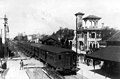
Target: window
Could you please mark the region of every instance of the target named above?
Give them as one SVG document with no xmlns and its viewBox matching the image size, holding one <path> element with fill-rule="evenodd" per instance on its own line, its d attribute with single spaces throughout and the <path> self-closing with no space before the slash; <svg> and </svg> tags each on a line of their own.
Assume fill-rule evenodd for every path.
<svg viewBox="0 0 120 79">
<path fill-rule="evenodd" d="M 59 60 L 61 60 L 61 55 L 59 55 Z"/>
<path fill-rule="evenodd" d="M 91 36 L 91 38 L 95 38 L 95 33 L 92 33 Z"/>
<path fill-rule="evenodd" d="M 78 42 L 80 43 L 78 44 L 83 45 L 83 42 L 81 41 Z"/>
</svg>

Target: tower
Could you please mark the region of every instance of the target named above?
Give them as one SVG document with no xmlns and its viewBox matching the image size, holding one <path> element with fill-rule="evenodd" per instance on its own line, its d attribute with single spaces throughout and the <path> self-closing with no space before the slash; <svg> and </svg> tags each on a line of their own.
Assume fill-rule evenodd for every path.
<svg viewBox="0 0 120 79">
<path fill-rule="evenodd" d="M 80 31 L 81 33 L 82 27 L 82 16 L 85 14 L 83 13 L 79 12 L 75 14 L 76 18 L 76 38 L 75 36 L 76 42 L 76 52 L 78 52 L 77 49 L 79 48 L 78 39 L 78 32 Z"/>
</svg>

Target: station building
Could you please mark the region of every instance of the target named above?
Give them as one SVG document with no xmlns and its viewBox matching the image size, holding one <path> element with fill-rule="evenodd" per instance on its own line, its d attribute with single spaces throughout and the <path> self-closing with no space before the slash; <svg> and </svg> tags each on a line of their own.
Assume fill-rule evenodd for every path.
<svg viewBox="0 0 120 79">
<path fill-rule="evenodd" d="M 87 51 L 91 49 L 92 48 L 99 48 L 100 47 L 99 42 L 102 38 L 101 37 L 101 29 L 98 25 L 98 21 L 102 18 L 94 15 L 90 15 L 83 18 L 82 16 L 85 14 L 80 12 L 78 13 L 74 14 L 76 15 L 76 29 L 74 39 L 72 41 L 72 50 L 76 51 L 77 51 L 77 53 L 83 53 L 82 51 Z M 77 50 L 76 50 L 76 46 L 77 46 Z M 84 52 L 85 55 L 86 52 Z M 76 41 L 77 38 L 77 42 Z M 77 45 L 75 44 L 77 43 Z"/>
</svg>

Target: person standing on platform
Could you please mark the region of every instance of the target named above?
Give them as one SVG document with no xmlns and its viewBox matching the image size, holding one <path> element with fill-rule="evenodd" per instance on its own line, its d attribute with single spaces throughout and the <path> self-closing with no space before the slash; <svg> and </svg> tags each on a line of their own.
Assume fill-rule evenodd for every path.
<svg viewBox="0 0 120 79">
<path fill-rule="evenodd" d="M 95 59 L 93 59 L 93 65 L 95 71 Z"/>
<path fill-rule="evenodd" d="M 23 69 L 23 64 L 24 66 L 23 61 L 21 58 L 20 65 L 20 70 Z"/>
<path fill-rule="evenodd" d="M 3 62 L 2 67 L 4 70 L 7 69 L 7 62 L 5 60 L 4 63 Z"/>
</svg>

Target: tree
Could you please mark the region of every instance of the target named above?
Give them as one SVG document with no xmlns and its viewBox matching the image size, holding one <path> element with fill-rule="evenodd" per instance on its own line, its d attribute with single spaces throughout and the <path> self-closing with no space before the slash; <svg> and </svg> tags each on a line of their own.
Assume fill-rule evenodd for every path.
<svg viewBox="0 0 120 79">
<path fill-rule="evenodd" d="M 63 28 L 59 29 L 58 32 L 57 30 L 55 34 L 55 32 L 51 35 L 56 36 L 59 38 L 60 38 L 61 46 L 61 47 L 66 48 L 71 48 L 68 40 L 70 39 L 68 38 L 74 37 L 74 30 L 66 28 Z"/>
<path fill-rule="evenodd" d="M 72 37 L 70 36 L 74 36 L 74 30 L 66 28 L 61 28 L 63 29 L 59 29 L 56 33 L 57 36 L 62 38 L 66 38 L 65 39 Z"/>
<path fill-rule="evenodd" d="M 28 41 L 27 35 L 23 36 L 22 34 L 17 34 L 19 35 L 15 36 L 14 40 L 21 41 Z"/>
<path fill-rule="evenodd" d="M 102 30 L 101 37 L 103 41 L 105 41 L 115 34 L 118 30 L 114 29 L 115 28 L 110 28 L 107 26 Z"/>
</svg>

